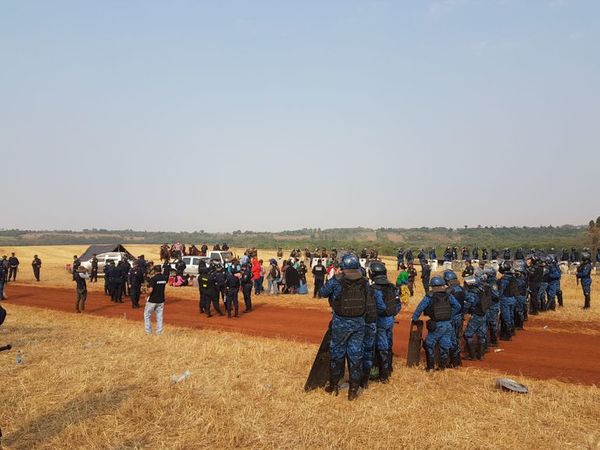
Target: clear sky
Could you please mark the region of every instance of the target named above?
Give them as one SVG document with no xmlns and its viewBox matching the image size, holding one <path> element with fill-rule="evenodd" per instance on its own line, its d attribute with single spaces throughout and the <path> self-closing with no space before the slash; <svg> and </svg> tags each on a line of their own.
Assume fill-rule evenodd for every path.
<svg viewBox="0 0 600 450">
<path fill-rule="evenodd" d="M 359 226 L 378 227 L 581 224 L 599 215 L 600 119 L 600 2 L 595 0 L 295 1 L 4 1 L 0 9 L 0 164 L 3 181 L 0 228 L 126 228 L 154 230 L 270 230 Z"/>
</svg>

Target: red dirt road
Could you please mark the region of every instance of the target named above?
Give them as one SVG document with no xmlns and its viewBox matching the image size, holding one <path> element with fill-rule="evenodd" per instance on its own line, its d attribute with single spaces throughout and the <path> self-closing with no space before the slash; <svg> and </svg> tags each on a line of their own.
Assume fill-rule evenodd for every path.
<svg viewBox="0 0 600 450">
<path fill-rule="evenodd" d="M 590 385 L 600 385 L 600 336 L 592 334 L 580 334 L 556 331 L 550 332 L 535 324 L 543 319 L 534 317 L 526 324 L 528 329 L 520 332 L 509 342 L 500 342 L 501 352 L 488 353 L 484 361 L 466 362 L 465 366 L 494 369 L 515 376 L 522 375 L 539 379 L 556 379 L 562 381 Z M 324 310 L 284 307 L 258 303 L 252 313 L 242 315 L 237 319 L 222 317 L 208 318 L 198 313 L 198 302 L 178 299 L 168 299 L 165 308 L 165 323 L 184 327 L 233 331 L 253 335 L 320 344 L 331 315 Z M 8 306 L 12 304 L 30 306 L 61 311 L 74 312 L 75 290 L 60 288 L 42 288 L 10 284 L 10 298 L 2 303 Z M 143 321 L 143 308 L 133 310 L 128 302 L 121 304 L 113 304 L 101 293 L 89 292 L 85 314 L 124 318 L 125 313 L 128 320 Z M 399 316 L 399 324 L 395 326 L 394 348 L 395 354 L 406 357 L 410 316 L 404 313 Z M 553 321 L 553 329 L 566 329 L 573 326 Z"/>
</svg>

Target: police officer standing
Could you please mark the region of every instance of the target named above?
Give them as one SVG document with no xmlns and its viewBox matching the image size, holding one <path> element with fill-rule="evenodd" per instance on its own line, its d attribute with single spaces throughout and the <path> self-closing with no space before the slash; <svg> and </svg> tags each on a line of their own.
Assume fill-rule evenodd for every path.
<svg viewBox="0 0 600 450">
<path fill-rule="evenodd" d="M 429 283 L 431 275 L 431 268 L 429 265 L 428 261 L 424 259 L 424 260 L 419 261 L 421 262 L 421 277 L 424 290 L 425 294 L 428 291 L 429 287 Z"/>
<path fill-rule="evenodd" d="M 239 317 L 238 295 L 240 287 L 240 281 L 241 275 L 236 269 L 232 268 L 232 271 L 227 273 L 226 278 L 225 284 L 226 294 L 226 303 L 227 317 L 231 319 L 231 311 L 233 305 L 234 311 L 234 317 Z"/>
<path fill-rule="evenodd" d="M 343 374 L 346 358 L 349 365 L 349 386 L 348 399 L 353 400 L 357 398 L 363 373 L 362 366 L 365 325 L 365 316 L 367 305 L 368 281 L 363 276 L 358 258 L 353 254 L 348 254 L 342 257 L 341 266 L 341 273 L 335 274 L 320 291 L 321 296 L 328 298 L 333 311 L 331 326 L 330 359 L 330 377 L 326 392 L 338 394 L 338 384 Z"/>
<path fill-rule="evenodd" d="M 252 272 L 249 265 L 245 264 L 242 268 L 241 282 L 241 286 L 245 307 L 244 313 L 249 313 L 252 309 L 252 302 L 251 300 L 253 284 L 252 276 Z"/>
<path fill-rule="evenodd" d="M 130 291 L 130 296 L 132 304 L 132 308 L 135 309 L 140 308 L 139 301 L 141 293 L 141 288 L 143 281 L 144 283 L 145 274 L 138 261 L 137 260 L 133 262 L 133 266 L 129 272 L 128 279 L 129 277 Z"/>
<path fill-rule="evenodd" d="M 591 262 L 591 257 L 588 252 L 584 252 L 582 256 L 582 263 L 577 269 L 576 275 L 577 279 L 581 284 L 584 296 L 584 304 L 583 309 L 589 309 L 591 301 L 591 287 L 592 283 L 591 274 L 592 267 Z"/>
<path fill-rule="evenodd" d="M 89 281 L 94 283 L 97 282 L 98 274 L 98 262 L 97 255 L 95 254 L 94 253 L 91 262 L 91 266 L 90 277 Z"/>
<path fill-rule="evenodd" d="M 313 298 L 320 297 L 319 291 L 322 287 L 325 279 L 326 270 L 321 261 L 321 259 L 318 259 L 317 264 L 313 267 L 312 272 L 314 281 L 314 285 Z"/>
<path fill-rule="evenodd" d="M 35 278 L 38 283 L 40 280 L 40 271 L 42 263 L 42 262 L 40 258 L 39 259 L 37 254 L 35 254 L 33 259 L 32 264 L 33 273 Z"/>
<path fill-rule="evenodd" d="M 401 306 L 400 298 L 398 289 L 387 280 L 387 269 L 383 263 L 376 261 L 369 266 L 369 276 L 372 282 L 370 289 L 370 297 L 374 299 L 377 315 L 376 326 L 376 351 L 379 368 L 379 374 L 380 382 L 387 383 L 392 369 L 392 353 L 394 318 L 400 312 Z"/>
<path fill-rule="evenodd" d="M 7 281 L 11 280 L 16 281 L 17 271 L 18 273 L 18 267 L 20 263 L 14 252 L 13 252 L 8 260 L 9 264 L 9 272 Z"/>
<path fill-rule="evenodd" d="M 454 331 L 451 320 L 453 316 L 460 312 L 461 307 L 457 300 L 452 295 L 447 292 L 447 287 L 445 281 L 440 276 L 436 276 L 431 279 L 431 292 L 427 293 L 417 307 L 412 317 L 412 321 L 415 323 L 424 312 L 431 319 L 427 321 L 427 326 L 428 334 L 423 344 L 426 354 L 426 370 L 429 371 L 433 370 L 435 365 L 435 347 L 439 344 L 440 352 L 440 358 L 439 369 L 442 370 L 447 367 L 449 359 L 449 354 L 454 342 Z"/>
</svg>

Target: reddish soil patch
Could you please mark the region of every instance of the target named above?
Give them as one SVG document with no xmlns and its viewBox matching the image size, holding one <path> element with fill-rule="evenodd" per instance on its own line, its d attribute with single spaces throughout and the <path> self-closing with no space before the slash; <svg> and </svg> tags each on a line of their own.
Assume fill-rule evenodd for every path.
<svg viewBox="0 0 600 450">
<path fill-rule="evenodd" d="M 520 375 L 541 379 L 551 379 L 588 385 L 600 384 L 600 348 L 597 336 L 570 332 L 549 332 L 538 325 L 544 318 L 530 317 L 531 328 L 520 332 L 509 342 L 500 342 L 501 352 L 488 353 L 484 361 L 466 362 L 466 366 L 493 369 L 507 374 Z M 331 315 L 323 310 L 275 306 L 259 303 L 252 312 L 237 319 L 222 317 L 208 318 L 198 313 L 198 302 L 168 298 L 165 310 L 165 323 L 184 327 L 232 331 L 254 335 L 320 344 Z M 74 310 L 75 294 L 74 290 L 58 288 L 42 288 L 10 284 L 9 292 L 10 298 L 2 303 L 23 305 L 69 312 Z M 109 317 L 116 317 L 139 321 L 143 320 L 143 308 L 133 310 L 129 303 L 113 304 L 101 293 L 90 292 L 85 313 Z M 399 322 L 395 327 L 394 352 L 402 357 L 406 355 L 410 315 L 403 312 L 398 318 Z M 556 328 L 572 329 L 573 324 L 553 321 Z"/>
</svg>

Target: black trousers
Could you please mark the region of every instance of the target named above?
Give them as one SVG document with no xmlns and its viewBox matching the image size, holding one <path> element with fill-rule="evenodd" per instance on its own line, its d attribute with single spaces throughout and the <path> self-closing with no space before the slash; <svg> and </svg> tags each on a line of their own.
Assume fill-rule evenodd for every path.
<svg viewBox="0 0 600 450">
<path fill-rule="evenodd" d="M 12 280 L 15 281 L 16 281 L 16 276 L 18 271 L 18 267 L 9 267 L 9 272 L 7 281 L 10 281 L 12 276 Z"/>
<path fill-rule="evenodd" d="M 230 316 L 232 307 L 233 305 L 234 309 L 235 316 L 238 316 L 239 305 L 238 302 L 238 290 L 234 290 L 236 291 L 231 291 L 227 292 L 226 297 L 226 305 L 227 315 Z"/>
<path fill-rule="evenodd" d="M 135 284 L 131 284 L 130 291 L 130 296 L 132 304 L 132 306 L 139 306 L 139 301 L 141 293 L 141 285 Z"/>
<path fill-rule="evenodd" d="M 90 282 L 97 282 L 98 276 L 97 277 L 98 272 L 97 269 L 92 269 L 90 273 Z"/>
<path fill-rule="evenodd" d="M 319 290 L 322 288 L 324 281 L 324 279 L 320 278 L 315 278 L 314 281 L 314 285 L 313 298 L 319 297 L 320 298 Z"/>
<path fill-rule="evenodd" d="M 35 279 L 38 281 L 40 281 L 40 267 L 33 267 L 33 271 Z"/>
<path fill-rule="evenodd" d="M 245 311 L 251 311 L 252 307 L 251 297 L 252 293 L 252 284 L 246 284 L 241 287 L 243 288 L 242 289 L 243 297 L 245 305 Z"/>
<path fill-rule="evenodd" d="M 113 301 L 118 302 L 122 301 L 123 287 L 123 283 L 120 279 L 119 281 L 114 281 L 110 284 L 112 284 L 112 289 L 111 296 Z"/>
</svg>

